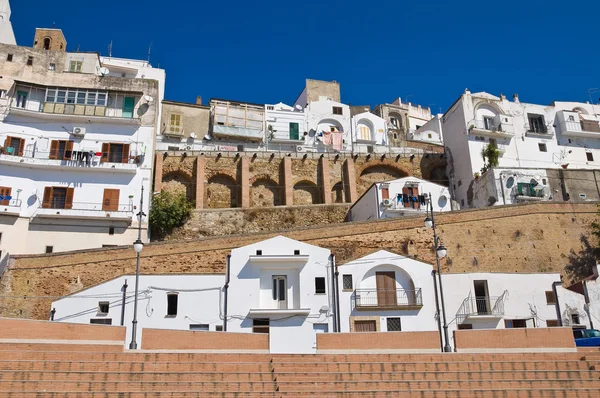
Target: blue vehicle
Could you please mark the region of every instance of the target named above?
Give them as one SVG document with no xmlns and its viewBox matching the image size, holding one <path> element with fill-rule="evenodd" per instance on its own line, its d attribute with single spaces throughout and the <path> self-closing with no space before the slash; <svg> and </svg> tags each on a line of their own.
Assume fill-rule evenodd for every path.
<svg viewBox="0 0 600 398">
<path fill-rule="evenodd" d="M 574 329 L 573 332 L 575 340 L 576 346 L 581 347 L 600 347 L 600 331 L 593 329 Z"/>
</svg>

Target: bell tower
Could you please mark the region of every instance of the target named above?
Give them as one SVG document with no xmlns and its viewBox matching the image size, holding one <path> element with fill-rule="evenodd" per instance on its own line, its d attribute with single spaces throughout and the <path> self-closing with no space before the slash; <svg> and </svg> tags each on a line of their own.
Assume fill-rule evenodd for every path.
<svg viewBox="0 0 600 398">
<path fill-rule="evenodd" d="M 9 0 L 0 0 L 0 43 L 16 45 L 16 41 L 13 30 L 12 25 L 10 21 L 11 11 Z"/>
<path fill-rule="evenodd" d="M 37 49 L 42 49 L 51 51 L 55 51 L 66 52 L 66 40 L 64 35 L 61 29 L 47 28 L 36 28 L 33 47 Z"/>
</svg>

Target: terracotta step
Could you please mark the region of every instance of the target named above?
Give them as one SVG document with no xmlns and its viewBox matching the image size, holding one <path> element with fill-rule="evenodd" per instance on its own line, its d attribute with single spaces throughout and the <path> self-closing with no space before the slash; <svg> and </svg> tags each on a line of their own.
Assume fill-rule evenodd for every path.
<svg viewBox="0 0 600 398">
<path fill-rule="evenodd" d="M 103 371 L 89 372 L 80 372 L 76 371 L 68 372 L 60 371 L 56 372 L 50 371 L 0 371 L 0 381 L 25 381 L 34 380 L 43 381 L 64 380 L 75 381 L 104 382 L 133 382 L 137 381 L 144 382 L 182 382 L 186 381 L 197 382 L 201 381 L 220 382 L 273 382 L 273 374 L 267 371 L 262 373 L 252 372 L 153 372 L 149 371 L 143 372 L 107 372 Z"/>
<path fill-rule="evenodd" d="M 277 354 L 272 355 L 273 362 L 277 363 L 284 362 L 321 362 L 325 361 L 346 362 L 383 362 L 387 361 L 400 362 L 441 362 L 450 361 L 454 362 L 461 361 L 498 361 L 531 360 L 532 356 L 539 360 L 575 360 L 581 358 L 581 353 L 576 352 L 552 353 L 547 353 L 542 352 L 538 353 L 456 353 L 434 354 L 319 354 L 315 355 L 309 354 L 305 355 Z"/>
<path fill-rule="evenodd" d="M 95 344 L 57 344 L 35 343 L 0 343 L 0 358 L 3 352 L 10 351 L 37 351 L 50 352 L 63 351 L 88 353 L 93 352 L 113 352 L 124 353 L 124 344 L 117 345 Z"/>
<path fill-rule="evenodd" d="M 162 352 L 158 353 L 150 352 L 127 352 L 123 353 L 111 352 L 90 352 L 86 353 L 82 352 L 60 351 L 33 351 L 29 352 L 17 351 L 4 351 L 0 353 L 0 360 L 16 360 L 20 359 L 35 360 L 55 360 L 98 361 L 143 362 L 147 361 L 160 362 L 232 362 L 240 361 L 243 362 L 263 362 L 267 363 L 271 360 L 271 356 L 267 354 L 224 354 L 183 352 L 171 353 Z M 581 355 L 577 357 L 580 359 Z"/>
</svg>

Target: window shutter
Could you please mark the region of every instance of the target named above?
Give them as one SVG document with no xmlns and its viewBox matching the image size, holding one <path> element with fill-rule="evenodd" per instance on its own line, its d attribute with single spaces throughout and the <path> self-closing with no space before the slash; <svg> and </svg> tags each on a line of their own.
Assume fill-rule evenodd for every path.
<svg viewBox="0 0 600 398">
<path fill-rule="evenodd" d="M 0 187 L 0 196 L 10 196 L 11 194 L 12 188 L 8 187 Z M 9 205 L 10 200 L 3 199 L 5 200 L 0 200 L 0 205 Z"/>
<path fill-rule="evenodd" d="M 50 148 L 49 159 L 58 159 L 59 141 L 55 140 L 52 140 L 51 143 Z"/>
<path fill-rule="evenodd" d="M 65 205 L 65 209 L 72 209 L 73 205 L 74 188 L 67 188 Z"/>
<path fill-rule="evenodd" d="M 51 204 L 53 193 L 53 188 L 51 187 L 45 187 L 44 190 L 44 194 L 43 199 L 42 208 L 51 208 Z"/>
<path fill-rule="evenodd" d="M 414 187 L 412 188 L 413 196 L 419 197 L 419 191 L 418 187 Z M 416 202 L 414 202 L 414 208 L 419 209 L 420 207 L 420 202 L 418 201 Z"/>
<path fill-rule="evenodd" d="M 289 136 L 291 140 L 299 140 L 299 124 L 297 123 L 289 123 Z"/>
<path fill-rule="evenodd" d="M 405 198 L 404 195 L 408 195 L 409 194 L 409 190 L 408 187 L 403 187 L 403 205 L 405 207 L 410 207 L 410 203 L 406 201 L 404 201 Z"/>
<path fill-rule="evenodd" d="M 24 148 L 25 144 L 25 140 L 24 139 L 20 139 L 20 142 L 18 152 L 18 156 L 23 156 Z"/>
<path fill-rule="evenodd" d="M 381 189 L 382 199 L 389 199 L 389 188 L 383 188 Z"/>
<path fill-rule="evenodd" d="M 11 137 L 9 136 L 8 135 L 5 141 L 4 149 L 4 153 L 7 153 L 7 148 L 10 147 L 11 143 Z"/>
<path fill-rule="evenodd" d="M 67 141 L 65 147 L 65 153 L 63 154 L 64 158 L 69 160 L 72 159 L 72 155 L 74 142 L 72 141 Z"/>
<path fill-rule="evenodd" d="M 103 142 L 101 151 L 102 153 L 101 158 L 101 162 L 107 162 L 110 150 L 110 144 L 108 143 L 104 143 Z"/>
<path fill-rule="evenodd" d="M 120 190 L 116 189 L 104 189 L 104 193 L 102 207 L 102 211 L 117 211 L 118 209 L 119 198 Z"/>
<path fill-rule="evenodd" d="M 129 160 L 130 144 L 123 144 L 122 163 L 128 163 Z"/>
</svg>

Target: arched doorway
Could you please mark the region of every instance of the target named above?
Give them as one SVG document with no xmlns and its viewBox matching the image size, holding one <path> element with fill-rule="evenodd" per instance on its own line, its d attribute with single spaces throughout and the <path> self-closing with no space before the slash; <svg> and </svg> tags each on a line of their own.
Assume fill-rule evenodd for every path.
<svg viewBox="0 0 600 398">
<path fill-rule="evenodd" d="M 320 190 L 318 186 L 314 183 L 310 181 L 304 180 L 296 183 L 293 188 L 293 193 L 294 199 L 293 201 L 294 205 L 302 205 L 319 204 L 321 203 L 320 194 Z"/>
<path fill-rule="evenodd" d="M 281 198 L 279 186 L 272 180 L 268 178 L 259 178 L 251 184 L 250 193 L 250 207 L 264 207 L 281 206 Z"/>
<path fill-rule="evenodd" d="M 207 188 L 206 203 L 208 208 L 233 208 L 238 207 L 238 189 L 237 182 L 230 176 L 223 174 L 216 174 L 208 180 Z"/>
</svg>

